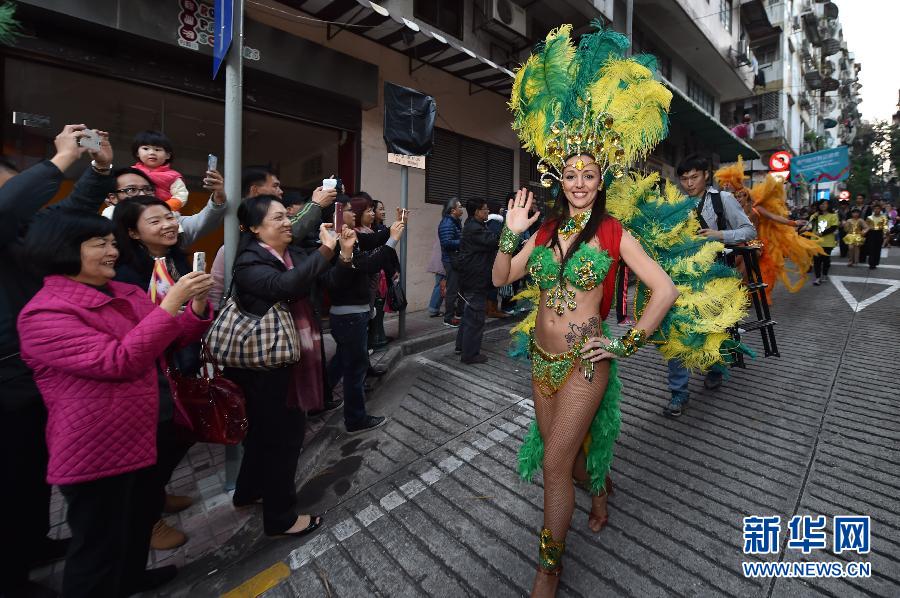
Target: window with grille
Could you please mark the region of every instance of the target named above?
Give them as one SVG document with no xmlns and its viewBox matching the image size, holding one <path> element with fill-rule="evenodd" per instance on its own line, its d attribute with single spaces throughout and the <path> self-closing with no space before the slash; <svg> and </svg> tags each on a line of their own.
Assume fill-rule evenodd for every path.
<svg viewBox="0 0 900 598">
<path fill-rule="evenodd" d="M 781 96 L 780 92 L 770 92 L 759 95 L 759 111 L 761 120 L 776 119 L 780 118 L 780 112 Z"/>
<path fill-rule="evenodd" d="M 491 144 L 435 127 L 433 150 L 426 163 L 426 203 L 442 204 L 451 197 L 458 197 L 464 204 L 467 199 L 485 198 L 493 205 L 497 205 L 505 201 L 508 193 L 515 190 L 515 184 L 513 180 L 514 158 L 514 150 Z"/>
<path fill-rule="evenodd" d="M 714 96 L 698 83 L 691 78 L 688 78 L 688 96 L 702 108 L 712 115 L 715 114 L 714 108 L 715 104 L 715 100 Z"/>
<path fill-rule="evenodd" d="M 720 20 L 724 28 L 731 34 L 732 29 L 732 10 L 733 4 L 732 0 L 720 0 Z"/>
<path fill-rule="evenodd" d="M 414 17 L 458 39 L 462 39 L 463 35 L 462 27 L 463 21 L 463 0 L 414 0 Z"/>
</svg>

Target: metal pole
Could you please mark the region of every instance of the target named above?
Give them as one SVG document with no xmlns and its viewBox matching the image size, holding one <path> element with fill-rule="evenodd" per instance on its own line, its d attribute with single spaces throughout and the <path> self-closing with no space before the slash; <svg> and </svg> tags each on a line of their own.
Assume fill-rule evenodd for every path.
<svg viewBox="0 0 900 598">
<path fill-rule="evenodd" d="M 233 23 L 233 40 L 225 61 L 226 88 L 225 93 L 224 146 L 224 175 L 227 198 L 226 212 L 224 222 L 225 269 L 224 288 L 229 288 L 239 235 L 239 227 L 236 213 L 241 200 L 242 113 L 243 93 L 243 78 L 242 57 L 244 37 L 244 0 L 234 0 Z"/>
<path fill-rule="evenodd" d="M 626 0 L 626 13 L 625 34 L 632 44 L 629 48 L 627 53 L 630 57 L 633 53 L 633 0 Z"/>
<path fill-rule="evenodd" d="M 401 287 L 406 294 L 407 249 L 410 231 L 405 229 L 403 238 L 400 248 L 401 282 Z M 400 207 L 404 210 L 408 209 L 408 178 L 409 167 L 405 165 L 401 165 L 401 198 Z M 400 310 L 398 318 L 398 335 L 400 339 L 405 338 L 406 324 L 406 317 L 405 310 Z"/>
<path fill-rule="evenodd" d="M 226 90 L 225 95 L 224 146 L 224 176 L 227 201 L 224 223 L 224 255 L 225 259 L 224 286 L 226 290 L 230 287 L 239 234 L 239 227 L 237 219 L 237 209 L 241 201 L 242 114 L 243 92 L 243 77 L 242 58 L 244 37 L 244 0 L 233 0 L 233 40 L 225 60 Z M 226 446 L 225 465 L 225 489 L 234 489 L 241 464 L 243 452 L 241 445 Z"/>
</svg>

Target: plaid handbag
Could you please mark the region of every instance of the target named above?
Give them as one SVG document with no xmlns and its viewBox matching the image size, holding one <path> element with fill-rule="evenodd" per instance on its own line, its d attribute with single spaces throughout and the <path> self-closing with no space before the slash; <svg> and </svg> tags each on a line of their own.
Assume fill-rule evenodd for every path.
<svg viewBox="0 0 900 598">
<path fill-rule="evenodd" d="M 301 357 L 300 341 L 292 315 L 284 302 L 275 303 L 262 317 L 246 313 L 240 307 L 235 296 L 230 296 L 204 338 L 204 342 L 213 362 L 219 366 L 258 370 L 274 369 L 297 363 Z"/>
</svg>

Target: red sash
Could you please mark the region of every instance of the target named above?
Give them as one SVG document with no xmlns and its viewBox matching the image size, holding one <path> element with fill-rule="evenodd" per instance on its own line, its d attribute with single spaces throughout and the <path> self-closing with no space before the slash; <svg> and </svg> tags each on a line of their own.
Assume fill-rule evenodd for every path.
<svg viewBox="0 0 900 598">
<path fill-rule="evenodd" d="M 608 253 L 612 261 L 606 276 L 603 281 L 603 295 L 600 306 L 600 314 L 601 320 L 605 320 L 609 313 L 616 291 L 616 275 L 620 261 L 620 243 L 623 229 L 621 223 L 614 217 L 606 215 L 601 221 L 596 234 L 600 247 Z M 537 246 L 547 244 L 550 240 L 557 222 L 553 220 L 544 223 L 537 232 L 535 242 Z"/>
</svg>

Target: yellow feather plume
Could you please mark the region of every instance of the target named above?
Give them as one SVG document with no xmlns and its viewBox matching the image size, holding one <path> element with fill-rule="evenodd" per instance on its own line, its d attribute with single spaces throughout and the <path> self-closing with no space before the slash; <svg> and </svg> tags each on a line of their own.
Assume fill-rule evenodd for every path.
<svg viewBox="0 0 900 598">
<path fill-rule="evenodd" d="M 628 59 L 609 59 L 602 69 L 600 78 L 590 86 L 589 92 L 594 110 L 599 112 L 607 109 L 615 95 L 619 93 L 622 88 L 652 77 L 650 70 L 636 62 Z"/>
</svg>

